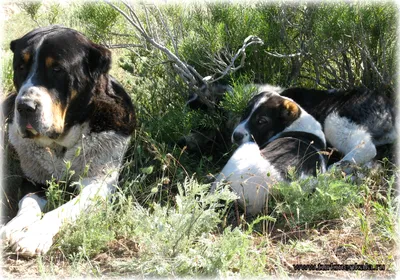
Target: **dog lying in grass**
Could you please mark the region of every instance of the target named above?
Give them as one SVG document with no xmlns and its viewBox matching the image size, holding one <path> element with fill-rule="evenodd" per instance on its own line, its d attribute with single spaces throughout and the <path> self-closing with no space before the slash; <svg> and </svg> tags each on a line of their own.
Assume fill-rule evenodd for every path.
<svg viewBox="0 0 400 280">
<path fill-rule="evenodd" d="M 75 221 L 79 216 L 91 210 L 97 198 L 104 200 L 112 193 L 117 182 L 122 158 L 135 126 L 135 113 L 131 99 L 119 83 L 108 74 L 111 64 L 111 51 L 90 41 L 82 34 L 74 30 L 60 26 L 50 26 L 33 30 L 19 39 L 12 41 L 10 47 L 14 54 L 13 63 L 14 74 L 13 79 L 17 93 L 9 96 L 3 105 L 3 111 L 8 119 L 9 141 L 18 154 L 25 180 L 20 190 L 23 196 L 19 203 L 19 210 L 16 217 L 1 228 L 0 232 L 3 244 L 8 245 L 16 252 L 25 256 L 32 256 L 46 253 L 53 243 L 53 238 L 64 224 Z M 53 210 L 42 215 L 46 202 L 44 194 L 50 180 L 62 180 L 66 170 L 66 162 L 70 163 L 70 169 L 75 172 L 71 179 L 82 187 L 80 194 L 68 202 Z"/>
<path fill-rule="evenodd" d="M 321 152 L 327 147 L 321 124 L 317 121 L 300 106 L 290 98 L 284 97 L 273 91 L 265 91 L 258 94 L 251 99 L 247 107 L 240 123 L 235 129 L 232 135 L 232 141 L 240 145 L 217 177 L 210 191 L 215 191 L 216 186 L 224 181 L 228 182 L 233 190 L 239 197 L 239 202 L 248 215 L 257 215 L 265 209 L 267 196 L 271 186 L 277 182 L 290 180 L 290 170 L 294 169 L 295 173 L 301 177 L 315 175 L 317 171 L 324 172 L 326 168 L 326 161 Z"/>
<path fill-rule="evenodd" d="M 287 89 L 267 84 L 249 84 L 245 86 L 254 91 L 254 95 L 264 91 L 274 92 L 278 94 L 292 99 L 317 120 L 322 125 L 325 135 L 328 147 L 332 147 L 340 152 L 344 156 L 334 161 L 341 160 L 334 165 L 343 165 L 354 164 L 361 165 L 369 162 L 376 157 L 379 148 L 389 144 L 394 144 L 397 138 L 397 134 L 395 122 L 395 115 L 392 101 L 384 93 L 363 88 L 356 88 L 345 90 L 319 90 L 296 87 Z M 207 111 L 211 109 L 201 105 L 203 102 L 199 95 L 191 95 L 187 105 L 191 108 L 201 108 Z M 223 87 L 219 86 L 219 91 L 215 95 L 221 100 L 225 94 L 231 94 L 233 89 L 228 86 Z M 215 102 L 211 102 L 216 108 L 219 105 Z M 198 150 L 202 148 L 197 140 Z M 220 129 L 222 132 L 228 128 L 222 127 Z M 212 86 L 209 90 L 213 90 L 217 86 Z M 207 132 L 203 132 L 203 137 L 207 136 Z M 221 92 L 221 88 L 225 90 L 223 95 Z M 206 96 L 214 96 L 211 92 Z"/>
</svg>

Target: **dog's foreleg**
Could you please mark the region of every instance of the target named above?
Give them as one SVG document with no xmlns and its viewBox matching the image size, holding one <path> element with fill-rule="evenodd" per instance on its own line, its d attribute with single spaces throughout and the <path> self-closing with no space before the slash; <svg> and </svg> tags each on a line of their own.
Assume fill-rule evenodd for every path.
<svg viewBox="0 0 400 280">
<path fill-rule="evenodd" d="M 19 202 L 19 210 L 16 216 L 4 226 L 0 230 L 0 235 L 3 242 L 11 244 L 15 242 L 15 233 L 20 232 L 26 229 L 31 225 L 41 219 L 42 212 L 47 202 L 46 199 L 42 198 L 35 194 L 31 193 L 24 196 Z"/>
<path fill-rule="evenodd" d="M 32 256 L 46 253 L 50 248 L 53 243 L 53 238 L 59 231 L 64 224 L 76 221 L 82 213 L 91 211 L 98 201 L 107 199 L 108 195 L 112 193 L 118 177 L 118 172 L 111 172 L 102 178 L 86 178 L 82 180 L 82 191 L 77 197 L 57 208 L 45 214 L 42 219 L 31 224 L 26 231 L 18 232 L 15 236 L 12 247 L 16 252 L 26 256 Z"/>
<path fill-rule="evenodd" d="M 114 186 L 117 182 L 119 172 L 115 171 L 102 178 L 86 178 L 81 181 L 82 189 L 81 193 L 75 198 L 63 205 L 52 211 L 45 214 L 43 218 L 44 219 L 58 220 L 63 223 L 66 222 L 73 222 L 79 217 L 82 212 L 89 211 L 91 207 L 96 205 L 96 202 L 100 200 L 104 201 L 113 192 L 115 188 Z"/>
</svg>

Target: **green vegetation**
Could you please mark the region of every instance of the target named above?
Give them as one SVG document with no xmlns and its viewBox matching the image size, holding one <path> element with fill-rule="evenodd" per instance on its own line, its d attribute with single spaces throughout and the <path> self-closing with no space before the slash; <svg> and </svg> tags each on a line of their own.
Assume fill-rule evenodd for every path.
<svg viewBox="0 0 400 280">
<path fill-rule="evenodd" d="M 8 48 L 10 40 L 17 38 L 39 25 L 60 24 L 79 30 L 95 41 L 111 48 L 113 52 L 113 67 L 111 72 L 123 85 L 134 101 L 139 124 L 125 158 L 118 189 L 111 204 L 99 203 L 98 210 L 81 218 L 74 226 L 66 226 L 56 239 L 51 251 L 47 255 L 31 260 L 15 260 L 11 251 L 3 254 L 5 276 L 13 277 L 21 275 L 60 276 L 219 276 L 298 276 L 299 272 L 293 270 L 292 264 L 304 263 L 385 264 L 387 269 L 382 275 L 388 276 L 394 274 L 398 201 L 395 190 L 396 168 L 385 159 L 381 168 L 369 170 L 361 168 L 351 176 L 344 177 L 340 172 L 321 174 L 317 177 L 274 185 L 269 198 L 268 213 L 253 220 L 246 220 L 236 208 L 233 195 L 225 185 L 215 194 L 210 194 L 206 176 L 219 172 L 230 156 L 231 150 L 218 159 L 209 154 L 193 155 L 177 146 L 175 142 L 195 128 L 218 128 L 224 125 L 227 116 L 218 112 L 207 114 L 185 108 L 189 88 L 173 69 L 173 63 L 161 52 L 143 39 L 116 10 L 103 2 L 64 4 L 48 4 L 31 2 L 18 4 L 17 14 L 10 14 L 4 26 L 1 54 L 2 59 L 1 86 L 4 95 L 12 90 L 12 55 Z M 247 48 L 244 67 L 220 80 L 231 83 L 234 91 L 219 103 L 235 117 L 240 116 L 251 95 L 244 85 L 249 82 L 268 83 L 284 86 L 298 85 L 321 88 L 347 87 L 358 85 L 382 89 L 390 94 L 394 91 L 396 38 L 396 7 L 389 2 L 376 5 L 338 2 L 334 4 L 267 4 L 259 2 L 251 4 L 213 3 L 159 6 L 135 4 L 134 9 L 149 34 L 177 54 L 181 60 L 191 65 L 204 77 L 214 74 L 219 67 L 214 54 L 219 54 L 227 64 L 248 35 L 256 35 L 264 41 L 263 45 L 252 45 Z M 67 164 L 65 181 L 49 181 L 48 197 L 52 207 L 59 205 L 66 198 L 61 195 L 72 173 Z M 340 271 L 337 276 L 354 276 L 353 272 Z M 359 271 L 360 276 L 370 275 Z"/>
</svg>

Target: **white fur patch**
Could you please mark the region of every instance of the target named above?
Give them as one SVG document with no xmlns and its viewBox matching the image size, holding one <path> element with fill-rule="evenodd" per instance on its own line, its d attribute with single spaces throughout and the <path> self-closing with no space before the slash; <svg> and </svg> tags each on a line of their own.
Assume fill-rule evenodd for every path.
<svg viewBox="0 0 400 280">
<path fill-rule="evenodd" d="M 22 169 L 25 175 L 37 182 L 44 184 L 53 177 L 60 180 L 65 174 L 65 162 L 69 161 L 75 173 L 71 180 L 78 181 L 81 175 L 86 176 L 81 180 L 82 190 L 77 197 L 56 209 L 44 215 L 41 220 L 40 216 L 45 202 L 35 195 L 27 196 L 22 199 L 17 217 L 12 220 L 0 231 L 3 242 L 9 243 L 13 249 L 23 255 L 30 256 L 47 253 L 53 243 L 53 238 L 64 223 L 74 221 L 85 211 L 89 211 L 98 197 L 104 200 L 113 190 L 118 178 L 118 171 L 130 137 L 120 135 L 113 131 L 107 131 L 99 133 L 91 133 L 89 123 L 73 126 L 65 136 L 57 140 L 42 137 L 38 139 L 21 138 L 17 131 L 15 121 L 9 127 L 9 139 L 19 155 Z M 89 167 L 88 175 L 82 174 L 87 164 Z"/>
<path fill-rule="evenodd" d="M 0 230 L 0 235 L 2 239 L 8 239 L 8 240 L 12 239 L 12 235 L 14 232 L 21 231 L 26 227 L 35 222 L 41 219 L 41 212 L 44 207 L 47 201 L 43 199 L 34 194 L 28 194 L 21 199 L 19 203 L 19 210 L 17 214 L 11 221 L 7 223 L 7 226 L 3 226 Z"/>
<path fill-rule="evenodd" d="M 298 119 L 297 119 L 291 124 L 287 127 L 281 132 L 272 137 L 271 137 L 269 141 L 279 138 L 282 133 L 287 132 L 295 131 L 302 132 L 306 132 L 314 135 L 321 139 L 323 142 L 325 146 L 326 144 L 326 139 L 321 125 L 314 117 L 309 114 L 302 108 L 298 105 L 301 111 L 301 113 Z M 284 97 L 286 99 L 293 101 L 292 99 Z"/>
<path fill-rule="evenodd" d="M 342 153 L 346 156 L 340 161 L 349 161 L 354 163 L 361 164 L 368 162 L 376 156 L 376 149 L 369 132 L 363 127 L 352 122 L 346 118 L 340 117 L 336 112 L 328 115 L 325 121 L 324 126 L 325 135 L 327 140 Z"/>
<path fill-rule="evenodd" d="M 265 209 L 269 188 L 275 183 L 283 180 L 278 171 L 265 159 L 261 155 L 258 145 L 252 142 L 248 142 L 241 145 L 235 152 L 218 176 L 211 190 L 214 191 L 217 184 L 227 181 L 230 185 L 232 189 L 239 197 L 240 204 L 244 207 L 247 214 L 254 215 L 260 213 Z"/>
<path fill-rule="evenodd" d="M 253 86 L 257 88 L 257 94 L 262 92 L 266 92 L 279 94 L 285 89 L 280 87 L 268 84 L 255 84 L 251 85 L 251 84 L 248 86 Z"/>
<path fill-rule="evenodd" d="M 83 189 L 77 197 L 56 209 L 45 214 L 42 219 L 38 219 L 28 222 L 25 218 L 22 222 L 26 222 L 22 230 L 14 230 L 6 239 L 13 249 L 25 256 L 32 256 L 46 253 L 50 248 L 53 243 L 53 239 L 60 229 L 63 224 L 74 222 L 83 212 L 94 211 L 95 202 L 99 200 L 105 201 L 113 191 L 118 178 L 118 170 L 110 171 L 109 174 L 102 178 L 87 178 L 82 180 Z M 8 223 L 6 228 L 10 227 Z"/>
<path fill-rule="evenodd" d="M 20 90 L 16 99 L 15 105 L 25 100 L 29 100 L 41 105 L 39 125 L 38 129 L 43 132 L 47 132 L 51 128 L 53 124 L 53 111 L 52 113 L 53 104 L 52 100 L 49 94 L 38 87 L 32 85 L 28 83 L 23 86 Z M 17 110 L 15 110 L 15 118 L 18 122 L 20 116 Z"/>
<path fill-rule="evenodd" d="M 109 168 L 113 168 L 119 165 L 130 137 L 120 135 L 113 131 L 109 131 L 98 133 L 90 133 L 90 129 L 88 123 L 72 127 L 67 136 L 55 141 L 48 138 L 41 137 L 37 139 L 21 138 L 17 132 L 16 125 L 14 121 L 9 127 L 9 136 L 10 142 L 15 148 L 19 156 L 22 170 L 26 176 L 36 182 L 44 184 L 52 177 L 60 180 L 65 174 L 65 161 L 71 162 L 73 171 L 75 169 L 75 181 L 83 172 L 87 164 L 90 165 L 88 177 L 92 177 L 103 176 L 108 172 Z M 77 158 L 76 153 L 79 148 L 81 154 Z M 68 149 L 63 153 L 64 148 Z"/>
<path fill-rule="evenodd" d="M 232 143 L 235 143 L 233 136 L 235 133 L 240 133 L 244 135 L 244 136 L 240 143 L 237 144 L 242 144 L 251 141 L 251 136 L 249 132 L 246 128 L 247 123 L 250 119 L 252 116 L 254 112 L 263 102 L 267 101 L 268 98 L 263 97 L 255 104 L 251 112 L 247 118 L 241 122 L 239 124 L 234 130 L 232 134 L 231 139 Z"/>
</svg>

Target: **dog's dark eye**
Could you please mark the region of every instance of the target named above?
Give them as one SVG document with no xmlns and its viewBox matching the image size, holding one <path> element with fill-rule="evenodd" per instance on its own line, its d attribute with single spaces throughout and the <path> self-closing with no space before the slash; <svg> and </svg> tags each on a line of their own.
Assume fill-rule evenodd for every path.
<svg viewBox="0 0 400 280">
<path fill-rule="evenodd" d="M 269 121 L 270 120 L 266 117 L 262 117 L 258 119 L 257 123 L 260 124 L 267 124 Z"/>
<path fill-rule="evenodd" d="M 17 69 L 22 71 L 23 70 L 25 69 L 25 65 L 23 64 L 22 64 L 18 66 Z"/>
</svg>

